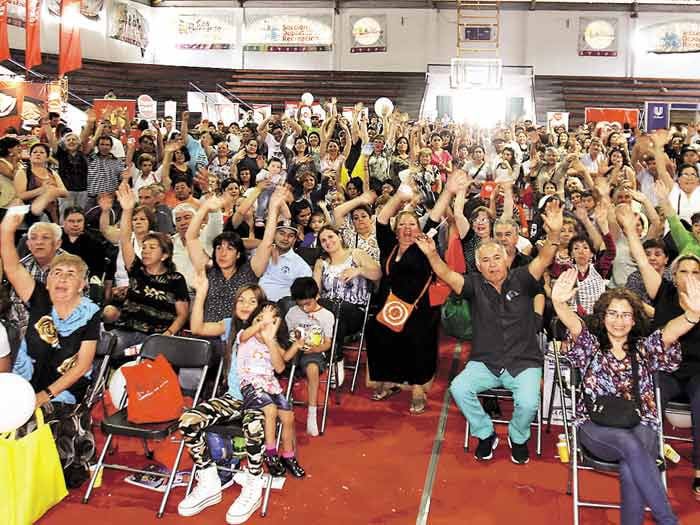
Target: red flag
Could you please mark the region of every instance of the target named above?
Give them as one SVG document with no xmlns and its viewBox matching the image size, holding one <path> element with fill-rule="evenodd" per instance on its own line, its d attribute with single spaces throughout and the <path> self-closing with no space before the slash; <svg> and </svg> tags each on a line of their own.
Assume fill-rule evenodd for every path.
<svg viewBox="0 0 700 525">
<path fill-rule="evenodd" d="M 59 43 L 59 77 L 62 77 L 65 73 L 82 68 L 82 61 L 80 37 L 80 29 L 79 25 L 80 15 L 81 0 L 61 0 L 61 19 Z"/>
<path fill-rule="evenodd" d="M 0 0 L 0 62 L 10 58 L 8 35 L 7 6 L 8 0 Z"/>
<path fill-rule="evenodd" d="M 26 0 L 26 9 L 25 32 L 26 43 L 25 50 L 25 67 L 29 69 L 42 64 L 40 40 L 40 22 L 41 0 Z"/>
</svg>

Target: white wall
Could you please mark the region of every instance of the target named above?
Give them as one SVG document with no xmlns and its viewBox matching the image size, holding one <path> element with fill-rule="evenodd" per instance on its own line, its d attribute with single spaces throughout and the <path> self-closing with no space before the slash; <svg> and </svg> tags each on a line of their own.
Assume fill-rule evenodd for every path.
<svg viewBox="0 0 700 525">
<path fill-rule="evenodd" d="M 175 25 L 178 14 L 196 12 L 191 8 L 152 8 L 139 4 L 134 4 L 148 20 L 151 30 L 149 47 L 143 57 L 139 48 L 104 36 L 107 32 L 107 18 L 103 15 L 97 22 L 82 18 L 81 43 L 84 57 L 102 60 L 225 68 L 300 69 L 332 70 L 425 71 L 428 64 L 447 64 L 456 53 L 456 10 L 413 9 L 346 9 L 334 18 L 334 49 L 328 52 L 286 53 L 242 52 L 242 30 L 245 13 L 253 14 L 261 10 L 230 8 L 196 9 L 197 13 L 218 15 L 225 14 L 234 16 L 236 28 L 236 45 L 234 50 L 180 50 L 175 47 Z M 656 23 L 681 20 L 700 20 L 700 15 L 685 15 L 681 13 L 644 13 L 632 20 L 627 13 L 554 11 L 501 11 L 501 25 L 500 56 L 506 65 L 530 65 L 535 67 L 535 73 L 543 75 L 629 76 L 700 78 L 696 54 L 658 55 L 635 52 L 632 48 L 637 29 Z M 617 57 L 579 57 L 577 51 L 579 16 L 617 17 L 619 46 Z M 388 44 L 386 53 L 352 54 L 349 17 L 355 15 L 380 15 L 387 15 Z M 45 2 L 42 17 L 42 51 L 52 53 L 58 52 L 58 18 L 49 14 Z M 24 48 L 24 30 L 9 25 L 9 39 L 11 48 Z M 284 14 L 306 14 L 303 10 L 290 10 Z"/>
</svg>

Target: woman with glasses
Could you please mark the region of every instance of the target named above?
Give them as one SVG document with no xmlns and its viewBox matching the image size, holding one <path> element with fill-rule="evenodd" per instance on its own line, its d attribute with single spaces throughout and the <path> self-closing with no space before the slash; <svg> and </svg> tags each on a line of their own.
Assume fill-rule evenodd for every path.
<svg viewBox="0 0 700 525">
<path fill-rule="evenodd" d="M 657 523 L 667 525 L 678 523 L 669 503 L 656 461 L 659 448 L 658 409 L 655 402 L 653 374 L 657 372 L 669 374 L 677 370 L 681 362 L 681 346 L 678 341 L 700 322 L 700 280 L 695 276 L 684 277 L 686 291 L 681 294 L 682 311 L 652 332 L 642 302 L 636 294 L 625 289 L 615 289 L 605 292 L 595 304 L 592 315 L 583 320 L 567 304 L 576 292 L 577 269 L 570 269 L 560 276 L 552 289 L 552 301 L 558 317 L 569 331 L 570 339 L 566 356 L 581 373 L 582 394 L 577 401 L 575 425 L 578 429 L 580 442 L 593 455 L 605 461 L 619 461 L 621 496 L 621 524 L 635 525 L 644 523 L 644 508 L 649 507 Z M 616 398 L 628 400 L 629 411 L 636 415 L 624 429 L 600 419 L 599 412 L 590 412 L 588 406 L 607 406 L 608 400 Z"/>
</svg>

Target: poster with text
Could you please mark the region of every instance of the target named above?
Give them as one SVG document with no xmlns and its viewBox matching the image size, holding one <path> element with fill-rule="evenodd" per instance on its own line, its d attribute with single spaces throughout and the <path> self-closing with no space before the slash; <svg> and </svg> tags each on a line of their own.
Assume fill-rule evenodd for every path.
<svg viewBox="0 0 700 525">
<path fill-rule="evenodd" d="M 140 48 L 143 57 L 148 46 L 149 24 L 144 15 L 135 7 L 129 4 L 114 2 L 111 7 L 109 19 L 109 37 Z"/>
<path fill-rule="evenodd" d="M 643 42 L 644 48 L 640 51 L 660 54 L 683 53 L 700 52 L 700 22 L 694 21 L 680 21 L 676 22 L 662 23 L 641 28 L 639 31 L 640 37 L 640 42 Z"/>
<path fill-rule="evenodd" d="M 605 107 L 601 108 L 591 107 L 585 107 L 585 122 L 589 123 L 592 122 L 607 122 L 611 123 L 616 122 L 621 126 L 627 123 L 633 128 L 638 127 L 639 115 L 639 110 L 635 109 L 621 108 L 613 108 Z"/>
<path fill-rule="evenodd" d="M 7 0 L 7 20 L 8 24 L 17 27 L 25 28 L 26 10 L 26 0 Z"/>
<path fill-rule="evenodd" d="M 93 108 L 98 119 L 103 119 L 108 117 L 112 125 L 124 129 L 128 129 L 131 121 L 136 116 L 137 104 L 136 100 L 124 99 L 93 99 Z"/>
<path fill-rule="evenodd" d="M 105 3 L 105 0 L 81 0 L 80 14 L 86 18 L 93 20 L 97 20 L 102 16 Z M 61 0 L 46 0 L 48 10 L 51 15 L 60 16 L 60 8 Z"/>
<path fill-rule="evenodd" d="M 176 28 L 176 48 L 181 49 L 212 50 L 219 50 L 232 49 L 236 41 L 236 32 L 235 19 L 230 16 L 183 14 L 178 16 Z"/>
<path fill-rule="evenodd" d="M 307 52 L 330 51 L 332 47 L 333 36 L 331 15 L 292 16 L 288 15 L 252 15 L 247 18 L 243 39 L 245 51 L 280 52 Z"/>
<path fill-rule="evenodd" d="M 617 36 L 618 24 L 618 19 L 613 17 L 604 18 L 581 17 L 579 21 L 578 56 L 616 57 L 618 53 L 618 40 Z"/>
<path fill-rule="evenodd" d="M 378 15 L 365 17 L 353 16 L 350 17 L 351 39 L 350 53 L 362 53 L 383 52 L 387 52 L 387 20 L 385 15 Z"/>
</svg>

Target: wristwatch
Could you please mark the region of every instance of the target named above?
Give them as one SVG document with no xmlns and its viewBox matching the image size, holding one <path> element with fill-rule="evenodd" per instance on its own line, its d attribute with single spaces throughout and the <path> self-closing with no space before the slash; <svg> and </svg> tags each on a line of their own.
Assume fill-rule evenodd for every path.
<svg viewBox="0 0 700 525">
<path fill-rule="evenodd" d="M 49 399 L 49 400 L 53 400 L 55 397 L 55 396 L 48 387 L 43 390 L 47 395 Z"/>
</svg>

